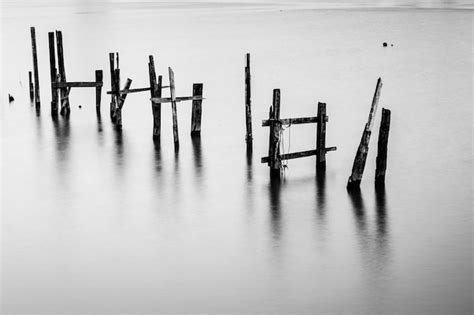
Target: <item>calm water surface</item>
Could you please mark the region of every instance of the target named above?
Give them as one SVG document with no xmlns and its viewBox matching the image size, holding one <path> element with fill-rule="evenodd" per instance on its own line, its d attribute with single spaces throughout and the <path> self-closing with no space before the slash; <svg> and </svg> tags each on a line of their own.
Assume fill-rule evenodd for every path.
<svg viewBox="0 0 474 315">
<path fill-rule="evenodd" d="M 198 5 L 194 6 L 107 4 L 80 1 L 62 5 L 45 2 L 35 7 L 3 3 L 1 18 L 1 314 L 234 313 L 241 314 L 472 314 L 472 10 L 305 10 L 267 5 Z M 108 116 L 109 97 L 103 94 L 102 119 L 96 118 L 94 89 L 73 89 L 70 95 L 72 110 L 70 120 L 52 121 L 49 112 L 50 93 L 47 31 L 63 30 L 67 78 L 74 81 L 94 80 L 94 69 L 104 69 L 105 86 L 109 88 L 108 52 L 119 51 L 122 77 L 133 78 L 132 88 L 148 85 L 148 54 L 154 54 L 158 71 L 167 83 L 167 66 L 174 68 L 178 95 L 190 95 L 193 82 L 204 82 L 203 125 L 201 140 L 190 139 L 190 103 L 179 103 L 180 152 L 173 150 L 170 106 L 163 105 L 162 141 L 159 146 L 152 143 L 152 116 L 148 93 L 128 95 L 123 112 L 123 133 L 114 132 Z M 339 149 L 329 153 L 326 175 L 316 177 L 314 157 L 289 161 L 282 184 L 271 184 L 267 166 L 259 162 L 268 150 L 268 129 L 259 126 L 268 113 L 273 87 L 282 89 L 282 117 L 315 116 L 317 101 L 326 102 L 329 118 L 326 143 Z M 373 183 L 377 135 L 374 131 L 360 194 L 347 195 L 345 187 L 369 108 L 377 77 L 383 78 L 380 106 L 392 109 L 386 190 L 375 190 Z M 246 156 L 244 137 L 244 53 L 252 53 L 254 148 L 252 156 Z M 29 28 L 36 25 L 41 83 L 41 110 L 38 114 L 28 100 L 28 71 L 32 68 Z M 284 152 L 315 148 L 315 126 L 294 126 L 285 131 Z M 13 93 L 16 102 L 8 104 L 6 94 Z M 379 129 L 380 111 L 373 128 Z M 382 48 L 384 40 L 394 47 Z"/>
</svg>

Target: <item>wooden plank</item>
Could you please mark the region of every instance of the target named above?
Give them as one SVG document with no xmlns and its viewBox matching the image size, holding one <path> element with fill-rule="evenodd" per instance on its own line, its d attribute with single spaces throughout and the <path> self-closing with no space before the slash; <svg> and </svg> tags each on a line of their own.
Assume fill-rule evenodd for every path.
<svg viewBox="0 0 474 315">
<path fill-rule="evenodd" d="M 100 115 L 101 97 L 102 88 L 103 84 L 103 71 L 101 70 L 97 70 L 95 71 L 96 87 L 96 111 L 97 115 Z"/>
<path fill-rule="evenodd" d="M 376 160 L 376 164 L 375 183 L 377 185 L 383 185 L 385 181 L 385 176 L 387 164 L 387 150 L 388 142 L 390 127 L 391 115 L 391 111 L 382 107 L 382 115 L 380 127 L 379 131 L 378 144 L 378 152 Z"/>
<path fill-rule="evenodd" d="M 115 88 L 115 54 L 112 52 L 110 52 L 109 55 L 110 79 L 111 77 L 111 91 L 116 92 L 114 91 L 119 90 Z M 113 117 L 116 108 L 115 95 L 111 95 L 110 110 L 110 116 L 113 121 Z"/>
<path fill-rule="evenodd" d="M 366 162 L 369 146 L 370 137 L 374 119 L 379 99 L 382 83 L 381 78 L 378 78 L 377 83 L 372 102 L 368 120 L 367 124 L 365 126 L 359 146 L 355 157 L 353 165 L 352 172 L 348 180 L 347 187 L 349 189 L 356 189 L 360 187 L 360 183 L 362 178 Z"/>
<path fill-rule="evenodd" d="M 283 160 L 287 160 L 305 157 L 313 156 L 318 154 L 318 150 L 314 150 L 310 150 L 298 152 L 284 154 L 280 155 L 280 159 Z M 329 147 L 324 149 L 325 152 L 333 151 L 337 150 L 337 147 Z M 269 159 L 268 155 L 267 157 L 262 157 L 261 159 L 261 163 L 268 163 Z"/>
<path fill-rule="evenodd" d="M 152 55 L 150 55 L 148 64 L 149 68 L 150 94 L 151 98 L 157 97 L 155 98 L 161 97 L 161 75 L 159 78 L 158 83 L 157 81 L 155 69 L 154 59 Z M 152 108 L 153 122 L 153 140 L 160 140 L 161 126 L 161 104 L 151 101 Z"/>
<path fill-rule="evenodd" d="M 172 110 L 173 130 L 173 134 L 175 146 L 176 151 L 179 147 L 179 140 L 178 129 L 177 112 L 176 103 L 175 86 L 175 82 L 174 73 L 170 66 L 168 69 L 169 71 L 169 77 L 170 91 Z"/>
<path fill-rule="evenodd" d="M 246 55 L 245 79 L 245 100 L 246 122 L 246 139 L 248 146 L 252 144 L 253 139 L 252 128 L 251 102 L 251 83 L 250 60 L 250 55 L 248 52 Z"/>
<path fill-rule="evenodd" d="M 149 87 L 145 87 L 143 88 L 136 88 L 125 91 L 126 90 L 120 90 L 119 93 L 122 94 L 127 94 L 141 92 L 147 91 L 151 91 L 151 88 Z M 107 91 L 106 94 L 110 95 L 115 93 L 112 91 Z"/>
<path fill-rule="evenodd" d="M 201 130 L 202 107 L 202 102 L 203 84 L 201 83 L 194 83 L 193 86 L 193 97 L 192 106 L 191 129 L 191 136 L 200 136 Z"/>
<path fill-rule="evenodd" d="M 184 97 L 175 97 L 175 101 L 176 103 L 184 101 L 205 100 L 203 99 L 206 99 L 201 96 L 186 96 Z M 151 101 L 155 102 L 164 103 L 171 103 L 173 99 L 169 98 L 151 98 Z"/>
<path fill-rule="evenodd" d="M 79 82 L 61 82 L 55 83 L 54 82 L 53 87 L 58 88 L 65 88 L 69 87 L 73 88 L 82 88 L 101 87 L 103 86 L 103 82 L 91 81 L 93 82 L 81 82 L 77 81 Z"/>
<path fill-rule="evenodd" d="M 326 104 L 319 102 L 318 104 L 317 121 L 316 150 L 317 148 L 316 165 L 316 170 L 325 170 L 326 166 L 326 157 L 325 159 L 326 152 L 324 149 L 326 146 Z"/>
<path fill-rule="evenodd" d="M 50 65 L 50 69 L 51 91 L 52 98 L 51 103 L 51 115 L 55 118 L 58 114 L 58 92 L 57 88 L 54 87 L 54 83 L 56 82 L 57 78 L 56 59 L 55 42 L 54 36 L 55 36 L 54 32 L 48 32 L 49 51 Z"/>
<path fill-rule="evenodd" d="M 66 78 L 63 48 L 62 33 L 61 31 L 56 31 L 56 39 L 58 59 L 58 68 L 59 76 L 57 81 L 58 83 L 63 82 L 67 82 Z M 69 116 L 70 112 L 69 98 L 68 96 L 69 94 L 67 88 L 69 87 L 61 87 L 60 90 L 61 107 L 60 111 L 61 115 Z"/>
<path fill-rule="evenodd" d="M 116 128 L 119 130 L 123 129 L 122 128 L 122 109 L 124 105 L 124 103 L 128 94 L 129 93 L 125 93 L 120 95 L 119 102 L 116 110 L 115 119 Z M 128 90 L 130 87 L 132 83 L 132 80 L 128 78 L 127 79 L 127 80 L 124 87 L 124 90 Z"/>
<path fill-rule="evenodd" d="M 273 89 L 273 98 L 272 107 L 270 111 L 270 119 L 274 119 L 270 127 L 269 142 L 269 157 L 270 175 L 271 179 L 280 179 L 281 169 L 280 142 L 281 131 L 282 125 L 280 121 L 280 89 Z"/>
<path fill-rule="evenodd" d="M 32 52 L 33 57 L 34 83 L 34 99 L 36 107 L 39 108 L 40 104 L 40 98 L 39 77 L 38 64 L 37 51 L 36 40 L 35 27 L 31 27 L 30 30 L 31 34 Z"/>
<path fill-rule="evenodd" d="M 30 101 L 33 102 L 34 100 L 34 86 L 32 77 L 32 73 L 33 72 L 29 71 L 29 85 Z"/>
</svg>

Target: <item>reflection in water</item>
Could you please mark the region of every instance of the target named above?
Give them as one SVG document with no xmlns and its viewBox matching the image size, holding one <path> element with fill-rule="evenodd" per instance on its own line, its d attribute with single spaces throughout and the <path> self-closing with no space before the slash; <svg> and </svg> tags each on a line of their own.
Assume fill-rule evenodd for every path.
<svg viewBox="0 0 474 315">
<path fill-rule="evenodd" d="M 200 178 L 202 175 L 203 164 L 202 161 L 201 138 L 196 136 L 192 138 L 192 142 L 193 154 L 196 177 Z"/>
<path fill-rule="evenodd" d="M 117 174 L 121 174 L 125 163 L 124 144 L 124 139 L 123 135 L 122 130 L 117 130 L 115 127 L 113 130 L 114 137 L 115 151 L 115 165 L 118 171 Z"/>
<path fill-rule="evenodd" d="M 316 177 L 316 186 L 317 206 L 317 210 L 316 208 L 318 219 L 318 221 L 322 227 L 325 225 L 326 200 L 326 194 L 325 190 L 326 180 L 326 176 L 325 172 L 317 172 Z"/>
<path fill-rule="evenodd" d="M 281 186 L 281 180 L 270 180 L 269 191 L 270 210 L 271 222 L 272 236 L 275 242 L 277 246 L 280 239 L 281 233 L 281 204 L 280 200 Z"/>
<path fill-rule="evenodd" d="M 377 249 L 377 253 L 380 261 L 386 262 L 388 259 L 389 244 L 388 243 L 388 228 L 387 224 L 388 222 L 387 217 L 386 206 L 385 185 L 377 185 L 375 188 L 376 219 L 377 232 L 376 237 Z"/>
<path fill-rule="evenodd" d="M 253 168 L 252 164 L 253 156 L 253 152 L 251 148 L 249 149 L 247 149 L 246 154 L 247 175 L 247 181 L 248 183 L 252 182 L 252 178 Z"/>
<path fill-rule="evenodd" d="M 365 209 L 364 203 L 361 192 L 360 188 L 354 188 L 349 191 L 349 196 L 351 200 L 353 208 L 353 212 L 355 217 L 357 228 L 357 232 L 359 236 L 365 238 L 361 241 L 366 242 L 367 232 L 366 228 Z"/>
<path fill-rule="evenodd" d="M 61 166 L 65 166 L 64 164 L 66 163 L 69 157 L 70 133 L 70 124 L 69 120 L 61 120 L 61 121 L 57 118 L 53 118 L 53 124 L 54 132 L 56 139 L 56 144 L 58 163 Z"/>
<path fill-rule="evenodd" d="M 154 168 L 159 174 L 162 170 L 162 166 L 161 151 L 161 143 L 159 140 L 155 140 L 153 141 L 154 145 Z"/>
</svg>

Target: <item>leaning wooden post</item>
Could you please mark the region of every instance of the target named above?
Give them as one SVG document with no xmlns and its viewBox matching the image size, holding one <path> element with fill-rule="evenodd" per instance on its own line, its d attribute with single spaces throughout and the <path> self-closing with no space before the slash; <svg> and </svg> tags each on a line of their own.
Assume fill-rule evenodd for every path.
<svg viewBox="0 0 474 315">
<path fill-rule="evenodd" d="M 103 83 L 103 71 L 101 70 L 96 70 L 95 73 L 95 80 L 97 84 L 96 89 L 96 114 L 99 115 L 100 115 L 101 100 L 101 95 Z"/>
<path fill-rule="evenodd" d="M 113 115 L 115 112 L 116 107 L 115 98 L 115 94 L 117 89 L 115 87 L 115 81 L 116 83 L 115 76 L 115 55 L 112 51 L 109 55 L 110 74 L 111 80 L 111 92 L 110 115 L 110 116 L 113 121 Z"/>
<path fill-rule="evenodd" d="M 280 143 L 281 129 L 282 127 L 280 119 L 280 89 L 273 89 L 273 103 L 272 107 L 270 111 L 270 117 L 271 121 L 270 130 L 269 157 L 270 175 L 272 179 L 279 179 L 280 177 L 281 166 L 280 147 Z"/>
<path fill-rule="evenodd" d="M 57 88 L 53 85 L 56 83 L 57 77 L 56 59 L 55 54 L 56 56 L 54 37 L 54 32 L 48 32 L 49 49 L 50 67 L 51 92 L 52 97 L 51 104 L 51 115 L 55 118 L 58 114 L 58 93 Z"/>
<path fill-rule="evenodd" d="M 191 135 L 192 137 L 196 136 L 199 137 L 201 133 L 201 128 L 202 106 L 202 102 L 203 84 L 201 83 L 194 83 L 193 86 L 193 92 L 192 96 L 193 96 L 192 106 L 191 129 Z"/>
<path fill-rule="evenodd" d="M 124 89 L 120 95 L 119 102 L 116 111 L 115 116 L 115 120 L 116 128 L 119 130 L 123 129 L 122 128 L 122 109 L 129 90 L 132 83 L 132 79 L 127 78 L 126 85 L 125 83 Z"/>
<path fill-rule="evenodd" d="M 30 29 L 31 35 L 32 48 L 34 77 L 34 99 L 36 107 L 40 107 L 40 96 L 39 79 L 38 62 L 37 53 L 36 38 L 35 31 L 35 27 L 31 27 Z"/>
<path fill-rule="evenodd" d="M 33 102 L 34 100 L 34 87 L 32 77 L 32 73 L 33 72 L 29 71 L 29 85 L 30 101 Z"/>
<path fill-rule="evenodd" d="M 58 59 L 58 63 L 59 77 L 58 82 L 67 83 L 66 78 L 64 62 L 63 46 L 62 37 L 62 31 L 56 31 L 57 49 Z M 61 105 L 60 114 L 62 115 L 69 116 L 70 112 L 69 100 L 68 95 L 69 94 L 67 88 L 63 87 L 65 88 L 60 88 Z"/>
<path fill-rule="evenodd" d="M 150 90 L 151 98 L 161 98 L 162 76 L 159 76 L 157 83 L 157 81 L 154 62 L 154 58 L 151 54 L 149 57 L 149 64 L 148 62 L 149 70 Z M 161 103 L 157 103 L 152 100 L 151 103 L 152 107 L 153 121 L 153 139 L 158 140 L 160 139 L 161 127 Z"/>
<path fill-rule="evenodd" d="M 317 121 L 317 143 L 316 150 L 317 148 L 316 161 L 316 167 L 317 171 L 319 170 L 324 171 L 326 167 L 326 124 L 327 120 L 326 111 L 326 103 L 318 102 Z"/>
<path fill-rule="evenodd" d="M 382 117 L 379 131 L 378 144 L 378 154 L 376 160 L 375 185 L 384 185 L 385 179 L 385 175 L 387 163 L 387 147 L 390 127 L 391 115 L 391 111 L 382 107 Z"/>
<path fill-rule="evenodd" d="M 370 141 L 371 132 L 377 107 L 380 94 L 380 90 L 382 86 L 381 78 L 378 78 L 376 87 L 373 98 L 368 120 L 367 124 L 365 126 L 359 146 L 354 160 L 352 171 L 351 175 L 348 180 L 347 187 L 348 189 L 360 187 L 360 183 L 362 178 L 367 158 L 369 141 Z"/>
<path fill-rule="evenodd" d="M 176 101 L 175 88 L 174 73 L 170 66 L 169 68 L 169 78 L 170 92 L 172 109 L 173 131 L 173 135 L 174 139 L 175 149 L 179 149 L 179 142 L 178 127 L 177 114 Z"/>
<path fill-rule="evenodd" d="M 251 148 L 252 143 L 253 139 L 252 130 L 251 104 L 251 83 L 250 60 L 250 55 L 248 52 L 246 55 L 245 79 L 245 98 L 246 120 L 246 140 L 248 148 Z"/>
</svg>

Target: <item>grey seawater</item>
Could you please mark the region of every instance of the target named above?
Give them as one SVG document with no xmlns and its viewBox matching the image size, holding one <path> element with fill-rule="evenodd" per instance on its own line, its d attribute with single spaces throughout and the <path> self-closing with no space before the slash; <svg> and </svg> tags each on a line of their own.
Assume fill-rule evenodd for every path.
<svg viewBox="0 0 474 315">
<path fill-rule="evenodd" d="M 80 2 L 64 4 L 52 2 L 23 6 L 13 3 L 2 4 L 1 35 L 1 314 L 183 314 L 472 314 L 472 10 L 306 10 L 268 5 L 199 4 L 194 6 Z M 67 79 L 75 81 L 93 80 L 95 69 L 104 69 L 105 88 L 109 88 L 108 52 L 119 51 L 122 78 L 133 78 L 132 88 L 148 85 L 147 55 L 154 54 L 158 71 L 167 83 L 167 66 L 174 68 L 178 95 L 190 95 L 193 82 L 204 82 L 203 127 L 201 138 L 193 141 L 190 136 L 190 103 L 178 103 L 180 150 L 176 154 L 173 148 L 170 105 L 163 105 L 161 145 L 152 143 L 152 118 L 148 92 L 129 95 L 123 109 L 123 133 L 115 132 L 108 116 L 109 97 L 103 94 L 101 119 L 96 118 L 94 89 L 73 89 L 70 95 L 72 110 L 70 119 L 51 120 L 47 31 L 63 30 Z M 327 145 L 339 147 L 328 155 L 326 175 L 316 177 L 314 157 L 289 161 L 282 184 L 270 184 L 268 167 L 259 161 L 268 151 L 268 129 L 260 126 L 268 114 L 273 88 L 282 89 L 282 117 L 315 116 L 318 101 L 326 102 L 328 114 Z M 380 106 L 392 109 L 386 190 L 374 189 L 374 175 L 380 108 L 377 116 L 360 194 L 349 195 L 345 188 L 379 75 L 383 79 Z M 247 157 L 245 146 L 244 89 L 244 53 L 250 52 L 252 61 L 254 153 Z M 32 69 L 29 26 L 36 25 L 41 83 L 41 109 L 38 114 L 29 102 L 27 73 Z M 314 149 L 316 138 L 315 125 L 289 127 L 285 132 L 283 152 Z M 7 103 L 6 93 L 14 94 L 15 102 Z"/>
</svg>

